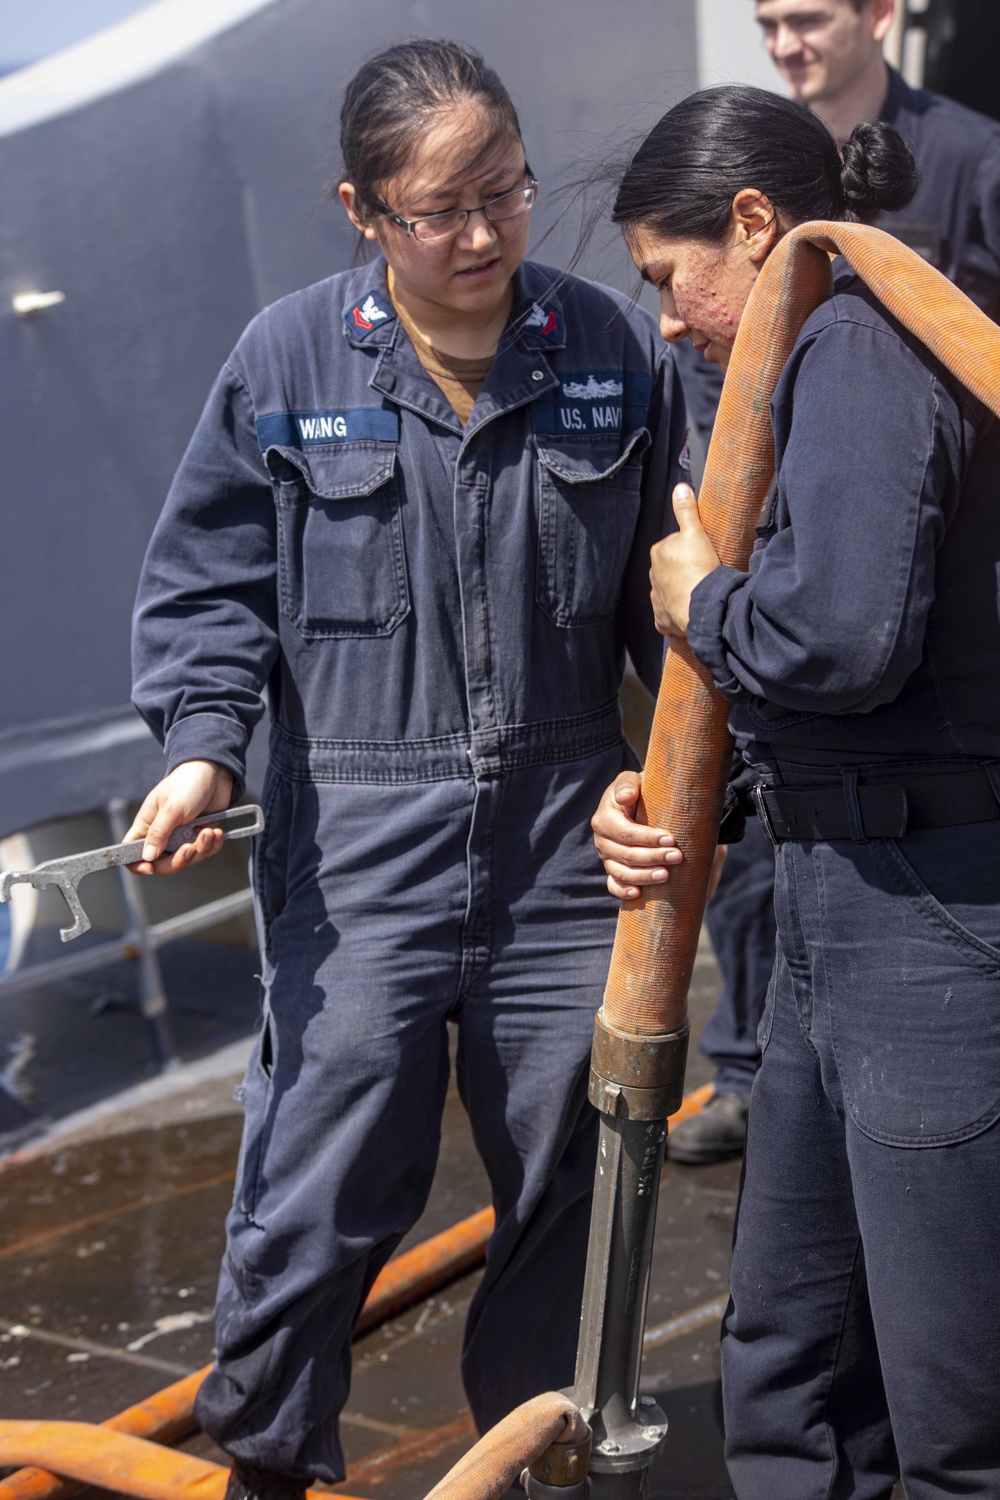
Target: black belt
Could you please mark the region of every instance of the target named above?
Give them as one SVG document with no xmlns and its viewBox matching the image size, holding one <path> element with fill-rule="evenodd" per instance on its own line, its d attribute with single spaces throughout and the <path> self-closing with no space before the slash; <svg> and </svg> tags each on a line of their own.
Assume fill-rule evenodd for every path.
<svg viewBox="0 0 1000 1500">
<path fill-rule="evenodd" d="M 909 831 L 1000 819 L 1000 791 L 994 793 L 992 779 L 984 768 L 967 771 L 900 778 L 892 783 L 857 784 L 857 772 L 848 772 L 840 785 L 800 789 L 755 785 L 752 794 L 758 816 L 773 845 L 790 840 L 853 840 L 861 843 L 870 838 L 901 838 Z M 992 768 L 1000 788 L 1000 767 Z"/>
</svg>

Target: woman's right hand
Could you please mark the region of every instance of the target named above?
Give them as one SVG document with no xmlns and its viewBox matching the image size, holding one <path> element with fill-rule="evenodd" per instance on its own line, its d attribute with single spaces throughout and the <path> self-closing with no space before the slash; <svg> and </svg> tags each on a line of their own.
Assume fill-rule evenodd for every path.
<svg viewBox="0 0 1000 1500">
<path fill-rule="evenodd" d="M 683 855 L 669 831 L 636 822 L 636 812 L 641 790 L 641 776 L 638 772 L 624 771 L 607 789 L 591 821 L 595 845 L 605 866 L 609 892 L 622 900 L 636 900 L 640 895 L 642 886 L 664 883 L 669 877 L 669 867 L 683 861 Z"/>
<path fill-rule="evenodd" d="M 223 829 L 203 828 L 198 832 L 194 842 L 183 845 L 171 854 L 164 855 L 163 850 L 170 835 L 176 828 L 204 814 L 228 809 L 232 797 L 233 777 L 227 770 L 209 761 L 192 760 L 179 765 L 149 793 L 138 812 L 124 842 L 145 839 L 144 859 L 128 867 L 137 874 L 169 874 L 195 866 L 218 852 L 223 842 Z"/>
</svg>

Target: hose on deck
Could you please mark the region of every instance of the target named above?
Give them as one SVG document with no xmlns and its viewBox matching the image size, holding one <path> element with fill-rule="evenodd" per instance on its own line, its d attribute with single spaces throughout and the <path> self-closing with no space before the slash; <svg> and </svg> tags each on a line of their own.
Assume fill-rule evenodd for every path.
<svg viewBox="0 0 1000 1500">
<path fill-rule="evenodd" d="M 519 1407 L 486 1433 L 429 1493 L 425 1500 L 498 1500 L 505 1490 L 548 1449 L 556 1445 L 584 1446 L 589 1442 L 590 1430 L 573 1402 L 560 1393 L 550 1392 L 538 1396 Z M 579 1479 L 587 1477 L 585 1467 Z"/>
<path fill-rule="evenodd" d="M 17 1465 L 47 1466 L 76 1481 L 146 1500 L 223 1500 L 230 1472 L 226 1467 L 163 1447 L 149 1441 L 81 1422 L 0 1421 L 0 1466 Z M 321 1500 L 321 1492 L 309 1490 L 309 1500 Z"/>
<path fill-rule="evenodd" d="M 494 1222 L 493 1208 L 483 1209 L 389 1261 L 376 1278 L 353 1330 L 356 1338 L 399 1311 L 482 1262 Z M 107 1420 L 92 1431 L 104 1429 L 168 1444 L 179 1442 L 198 1430 L 193 1406 L 200 1386 L 212 1366 L 208 1365 Z M 0 1482 L 0 1500 L 68 1500 L 79 1491 L 80 1484 L 67 1473 L 49 1472 L 44 1465 L 21 1470 Z"/>
<path fill-rule="evenodd" d="M 133 1436 L 80 1422 L 40 1421 L 0 1421 L 0 1466 L 42 1466 L 74 1481 L 146 1500 L 222 1500 L 229 1480 L 229 1468 Z M 546 1393 L 526 1403 L 488 1432 L 430 1493 L 434 1500 L 494 1500 L 552 1445 L 584 1445 L 590 1432 L 573 1403 L 559 1393 Z M 308 1490 L 309 1500 L 320 1500 L 320 1491 Z"/>
</svg>

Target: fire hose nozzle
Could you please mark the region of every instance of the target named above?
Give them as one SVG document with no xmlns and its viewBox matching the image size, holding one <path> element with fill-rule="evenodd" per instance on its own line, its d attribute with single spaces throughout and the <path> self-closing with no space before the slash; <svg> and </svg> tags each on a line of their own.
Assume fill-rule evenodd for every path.
<svg viewBox="0 0 1000 1500">
<path fill-rule="evenodd" d="M 690 1027 L 686 1020 L 679 1030 L 666 1034 L 638 1035 L 622 1032 L 607 1021 L 602 1007 L 596 1014 L 588 1096 L 602 1114 L 630 1120 L 663 1120 L 681 1106 L 683 1094 Z"/>
<path fill-rule="evenodd" d="M 551 1444 L 521 1475 L 521 1485 L 531 1500 L 586 1500 L 590 1490 L 589 1473 L 592 1444 L 592 1433 L 588 1427 L 586 1438 L 579 1442 Z"/>
</svg>

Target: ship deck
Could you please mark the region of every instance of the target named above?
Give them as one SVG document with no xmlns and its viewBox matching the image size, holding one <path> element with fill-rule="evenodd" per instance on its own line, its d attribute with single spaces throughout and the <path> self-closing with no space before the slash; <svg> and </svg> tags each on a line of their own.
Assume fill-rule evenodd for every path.
<svg viewBox="0 0 1000 1500">
<path fill-rule="evenodd" d="M 241 1120 L 234 1093 L 238 1072 L 210 1078 L 202 1066 L 137 1099 L 135 1091 L 85 1123 L 70 1121 L 0 1165 L 0 1406 L 3 1417 L 99 1422 L 207 1363 L 212 1357 L 212 1309 L 224 1214 L 230 1201 Z M 717 1328 L 726 1293 L 739 1162 L 694 1169 L 668 1163 L 662 1176 L 642 1385 L 667 1411 L 671 1430 L 651 1477 L 655 1500 L 724 1500 L 732 1494 L 723 1463 Z M 460 1383 L 458 1363 L 464 1317 L 479 1271 L 467 1274 L 356 1341 L 353 1386 L 342 1426 L 349 1473 L 340 1490 L 372 1500 L 417 1500 L 471 1444 L 474 1432 Z M 489 1191 L 455 1090 L 447 1098 L 440 1163 L 427 1210 L 401 1250 L 426 1239 L 487 1205 Z M 690 999 L 694 1041 L 711 1012 L 720 979 L 709 949 L 701 948 Z M 711 1072 L 693 1044 L 687 1088 L 707 1082 Z M 181 1446 L 189 1452 L 224 1461 L 209 1440 L 200 1434 Z M 233 1070 L 239 1047 L 221 1055 Z M 511 1350 L 509 1357 L 531 1359 L 531 1349 Z"/>
</svg>

